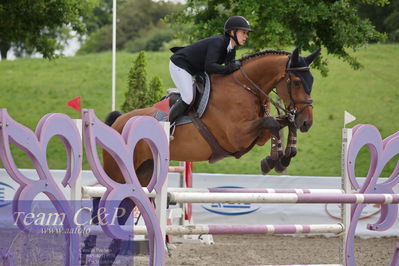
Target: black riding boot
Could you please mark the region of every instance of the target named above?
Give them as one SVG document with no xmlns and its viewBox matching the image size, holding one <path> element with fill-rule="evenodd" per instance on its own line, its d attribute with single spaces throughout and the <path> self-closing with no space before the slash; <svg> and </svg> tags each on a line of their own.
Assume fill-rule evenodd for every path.
<svg viewBox="0 0 399 266">
<path fill-rule="evenodd" d="M 181 98 L 179 98 L 170 109 L 169 118 L 170 124 L 173 124 L 177 118 L 177 117 L 181 115 L 186 111 L 189 106 L 189 105 L 184 102 Z"/>
</svg>

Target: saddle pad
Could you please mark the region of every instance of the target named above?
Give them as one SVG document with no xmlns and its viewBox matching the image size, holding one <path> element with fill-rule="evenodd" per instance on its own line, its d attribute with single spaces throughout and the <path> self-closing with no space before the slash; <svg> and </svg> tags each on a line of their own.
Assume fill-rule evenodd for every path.
<svg viewBox="0 0 399 266">
<path fill-rule="evenodd" d="M 155 114 L 155 117 L 154 118 L 158 121 L 163 122 L 167 121 L 167 117 L 168 117 L 166 113 L 159 110 L 157 110 Z"/>
<path fill-rule="evenodd" d="M 209 101 L 211 89 L 211 81 L 209 76 L 207 73 L 203 73 L 205 74 L 205 87 L 204 92 L 199 104 L 197 112 L 197 117 L 200 118 L 201 118 L 205 111 L 207 107 Z"/>
<path fill-rule="evenodd" d="M 205 112 L 208 105 L 209 100 L 211 91 L 211 83 L 209 75 L 205 72 L 205 85 L 204 92 L 201 99 L 200 100 L 197 111 L 196 112 L 196 117 L 201 118 Z M 178 118 L 177 118 L 176 122 L 176 126 L 192 123 L 192 119 L 187 115 L 186 115 Z M 167 114 L 159 110 L 156 111 L 155 118 L 159 121 L 166 121 L 167 119 Z"/>
</svg>

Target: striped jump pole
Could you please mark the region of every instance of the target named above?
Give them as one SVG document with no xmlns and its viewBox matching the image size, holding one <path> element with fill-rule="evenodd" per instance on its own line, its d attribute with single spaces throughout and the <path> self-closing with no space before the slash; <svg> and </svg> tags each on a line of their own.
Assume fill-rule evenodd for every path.
<svg viewBox="0 0 399 266">
<path fill-rule="evenodd" d="M 82 186 L 82 198 L 98 198 L 103 196 L 106 191 L 106 188 L 102 186 L 93 186 L 95 187 L 87 186 Z M 148 197 L 153 198 L 155 198 L 156 193 L 157 192 L 153 191 L 150 193 L 147 188 L 143 188 Z"/>
<path fill-rule="evenodd" d="M 168 192 L 180 192 L 191 193 L 195 192 L 200 193 L 286 193 L 309 194 L 321 194 L 325 193 L 338 194 L 344 194 L 343 190 L 337 189 L 283 189 L 261 188 L 183 188 L 185 187 L 177 188 L 171 188 L 173 187 L 167 189 Z M 86 198 L 101 197 L 105 192 L 107 188 L 100 186 L 82 186 L 82 198 Z M 154 191 L 150 193 L 147 188 L 142 188 L 149 197 L 154 198 L 156 193 Z"/>
<path fill-rule="evenodd" d="M 277 265 L 280 266 L 344 266 L 341 264 L 289 264 L 287 265 Z M 258 266 L 277 266 L 275 265 L 255 265 Z"/>
<path fill-rule="evenodd" d="M 168 172 L 173 173 L 181 173 L 185 171 L 185 167 L 183 166 L 169 166 L 169 168 Z"/>
<path fill-rule="evenodd" d="M 293 234 L 320 234 L 318 233 L 340 234 L 344 232 L 345 226 L 341 223 L 334 224 L 302 224 L 280 225 L 259 224 L 257 225 L 183 225 L 166 225 L 166 234 L 174 236 L 191 235 L 234 235 L 255 234 L 270 235 Z M 140 226 L 136 225 L 133 227 L 135 235 L 146 235 L 148 234 L 146 226 Z M 102 229 L 98 226 L 91 225 L 87 225 L 86 228 L 90 230 L 90 232 L 101 232 Z M 120 227 L 124 229 L 124 230 L 129 231 L 133 230 L 131 226 L 126 225 Z"/>
<path fill-rule="evenodd" d="M 175 236 L 180 235 L 205 235 L 209 234 L 214 235 L 232 235 L 255 234 L 273 235 L 286 234 L 313 234 L 322 233 L 341 234 L 344 230 L 344 225 L 340 223 L 335 224 L 318 224 L 302 225 L 298 224 L 292 225 L 185 225 L 187 226 L 176 225 L 166 226 L 166 234 Z M 140 235 L 147 234 L 146 226 L 134 226 L 134 233 Z"/>
<path fill-rule="evenodd" d="M 360 204 L 364 203 L 366 204 L 370 203 L 393 204 L 399 203 L 399 194 L 336 194 L 332 193 L 328 194 L 310 194 L 288 193 L 275 193 L 271 194 L 263 193 L 201 193 L 195 192 L 191 193 L 177 192 L 169 192 L 168 196 L 170 203 L 185 203 L 189 202 L 194 203 L 282 203 L 280 204 L 291 203 L 295 204 L 300 203 L 316 203 L 320 204 L 327 203 L 343 203 Z"/>
<path fill-rule="evenodd" d="M 286 193 L 309 194 L 314 194 L 331 193 L 342 194 L 345 192 L 340 189 L 294 189 L 296 188 L 290 189 L 284 189 L 262 188 L 191 188 L 193 189 L 185 188 L 175 188 L 172 192 L 197 192 L 208 193 L 206 192 L 213 193 Z"/>
</svg>

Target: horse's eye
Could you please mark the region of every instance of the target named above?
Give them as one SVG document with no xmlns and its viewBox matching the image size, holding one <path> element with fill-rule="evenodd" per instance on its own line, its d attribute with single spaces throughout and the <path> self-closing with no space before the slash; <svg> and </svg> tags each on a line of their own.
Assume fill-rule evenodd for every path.
<svg viewBox="0 0 399 266">
<path fill-rule="evenodd" d="M 301 82 L 298 80 L 294 80 L 293 82 L 295 87 L 297 88 L 300 87 Z"/>
</svg>

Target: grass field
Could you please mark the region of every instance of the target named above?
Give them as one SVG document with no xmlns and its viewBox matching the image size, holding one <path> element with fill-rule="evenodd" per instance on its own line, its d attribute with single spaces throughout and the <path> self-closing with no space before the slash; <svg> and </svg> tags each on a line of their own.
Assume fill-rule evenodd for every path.
<svg viewBox="0 0 399 266">
<path fill-rule="evenodd" d="M 356 52 L 355 56 L 359 58 L 364 68 L 358 71 L 352 70 L 347 64 L 329 56 L 329 76 L 324 79 L 316 69 L 312 72 L 315 78 L 312 95 L 314 102 L 314 124 L 309 132 L 298 136 L 298 152 L 286 174 L 298 175 L 339 176 L 340 171 L 341 131 L 343 124 L 343 113 L 346 109 L 358 118 L 350 126 L 360 123 L 370 123 L 376 125 L 384 137 L 399 130 L 397 115 L 399 111 L 399 81 L 397 77 L 399 66 L 399 45 L 376 44 L 365 47 Z M 77 112 L 65 105 L 67 101 L 78 96 L 82 97 L 83 108 L 93 108 L 99 118 L 104 118 L 111 108 L 111 53 L 102 53 L 83 56 L 71 57 L 50 61 L 39 59 L 24 59 L 0 62 L 0 108 L 7 108 L 10 115 L 19 122 L 33 129 L 41 117 L 50 112 L 58 112 L 65 113 L 74 118 L 78 117 Z M 205 162 L 195 164 L 195 172 L 254 174 L 260 173 L 259 162 L 265 155 L 269 154 L 270 144 L 268 143 L 263 147 L 257 147 L 240 159 L 226 159 L 212 165 Z M 119 51 L 117 55 L 117 106 L 122 105 L 127 87 L 127 74 L 136 55 Z M 168 73 L 168 52 L 147 53 L 149 78 L 159 74 L 166 88 L 173 86 Z M 53 138 L 48 148 L 49 166 L 54 169 L 63 169 L 66 164 L 65 152 L 60 141 Z M 357 162 L 358 175 L 366 175 L 370 158 L 365 148 Z M 12 151 L 20 168 L 33 168 L 27 156 L 16 148 Z M 383 175 L 389 175 L 396 162 L 392 160 Z M 85 168 L 89 167 L 85 161 Z"/>
</svg>

